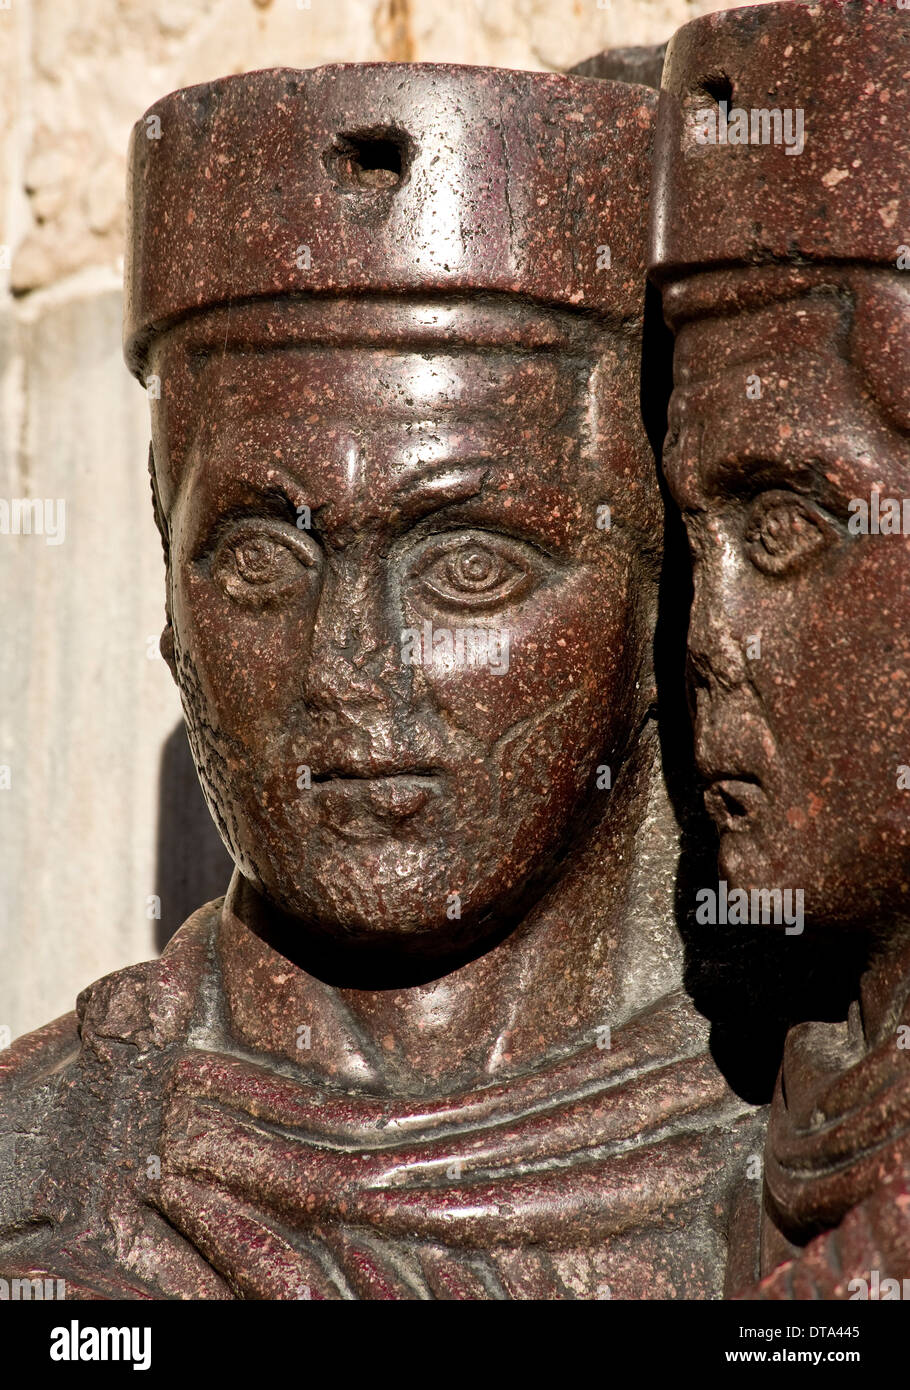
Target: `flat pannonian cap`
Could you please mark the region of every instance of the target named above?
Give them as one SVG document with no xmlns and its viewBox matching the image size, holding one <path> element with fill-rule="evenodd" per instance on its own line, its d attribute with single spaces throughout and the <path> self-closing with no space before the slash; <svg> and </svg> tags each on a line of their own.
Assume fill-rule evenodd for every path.
<svg viewBox="0 0 910 1390">
<path fill-rule="evenodd" d="M 812 5 L 790 1 L 708 14 L 681 27 L 670 43 L 663 71 L 656 141 L 649 267 L 657 282 L 722 266 L 849 261 L 896 267 L 901 247 L 910 242 L 910 9 L 899 9 L 895 0 L 830 0 Z M 738 143 L 747 126 L 752 143 Z"/>
<path fill-rule="evenodd" d="M 435 64 L 332 65 L 314 70 L 273 69 L 234 76 L 172 93 L 154 104 L 133 129 L 129 164 L 124 351 L 131 370 L 141 377 L 146 346 L 155 334 L 189 313 L 265 296 L 497 292 L 625 320 L 642 314 L 650 158 L 657 94 L 643 87 L 564 75 Z"/>
</svg>

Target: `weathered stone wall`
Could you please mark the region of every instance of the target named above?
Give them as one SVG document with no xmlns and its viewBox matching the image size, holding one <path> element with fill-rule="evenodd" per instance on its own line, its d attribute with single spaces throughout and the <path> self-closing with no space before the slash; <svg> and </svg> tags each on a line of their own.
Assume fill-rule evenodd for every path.
<svg viewBox="0 0 910 1390">
<path fill-rule="evenodd" d="M 0 0 L 0 500 L 28 498 L 65 502 L 65 537 L 0 534 L 3 616 L 0 681 L 0 1022 L 15 1035 L 71 1008 L 77 990 L 103 973 L 152 955 L 189 909 L 224 890 L 228 861 L 209 826 L 185 748 L 176 693 L 154 646 L 163 611 L 161 551 L 151 517 L 146 471 L 148 406 L 120 357 L 120 281 L 123 251 L 125 154 L 131 125 L 152 101 L 171 89 L 235 72 L 276 65 L 305 67 L 332 61 L 406 60 L 481 63 L 532 69 L 567 68 L 605 47 L 662 42 L 685 19 L 724 5 L 706 0 L 284 0 Z"/>
</svg>

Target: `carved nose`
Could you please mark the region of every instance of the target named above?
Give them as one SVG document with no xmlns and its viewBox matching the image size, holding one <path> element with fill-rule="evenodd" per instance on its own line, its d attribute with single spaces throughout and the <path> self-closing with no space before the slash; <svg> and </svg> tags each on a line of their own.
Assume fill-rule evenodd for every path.
<svg viewBox="0 0 910 1390">
<path fill-rule="evenodd" d="M 735 610 L 734 595 L 725 579 L 723 568 L 719 559 L 699 561 L 695 569 L 688 641 L 688 666 L 690 685 L 694 695 L 701 689 L 714 693 L 719 689 L 732 689 L 746 681 L 746 659 L 743 641 L 732 616 Z"/>
<path fill-rule="evenodd" d="M 390 630 L 390 619 L 384 599 L 384 586 L 379 575 L 362 567 L 353 556 L 336 557 L 328 566 L 319 600 L 302 683 L 305 697 L 312 704 L 336 704 L 340 702 L 387 701 L 392 693 L 398 693 L 403 677 L 397 631 Z"/>
</svg>

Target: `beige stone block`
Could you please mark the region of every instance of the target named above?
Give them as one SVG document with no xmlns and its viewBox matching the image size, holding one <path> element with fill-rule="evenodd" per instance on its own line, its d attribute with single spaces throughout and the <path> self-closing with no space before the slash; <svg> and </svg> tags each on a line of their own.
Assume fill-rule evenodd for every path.
<svg viewBox="0 0 910 1390">
<path fill-rule="evenodd" d="M 0 9 L 0 150 L 0 295 L 5 294 L 9 286 L 12 251 L 21 233 L 20 221 L 24 221 L 25 214 L 24 199 L 21 193 L 21 152 L 23 140 L 21 121 L 23 106 L 23 61 L 26 51 L 24 10 L 12 4 L 9 9 Z"/>
</svg>

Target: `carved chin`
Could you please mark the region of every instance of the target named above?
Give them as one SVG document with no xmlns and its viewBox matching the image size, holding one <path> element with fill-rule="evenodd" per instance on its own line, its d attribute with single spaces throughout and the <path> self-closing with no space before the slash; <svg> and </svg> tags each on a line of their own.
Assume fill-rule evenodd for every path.
<svg viewBox="0 0 910 1390">
<path fill-rule="evenodd" d="M 390 832 L 366 834 L 366 826 L 359 825 L 353 837 L 323 826 L 314 828 L 303 842 L 295 836 L 283 845 L 270 844 L 241 857 L 241 868 L 281 910 L 331 937 L 377 942 L 409 938 L 416 947 L 421 937 L 431 949 L 477 939 L 481 916 L 521 880 L 521 867 L 517 869 L 507 847 L 495 844 L 487 836 L 482 866 L 479 857 L 481 847 L 471 843 L 469 836 L 444 836 L 427 845 Z"/>
</svg>

